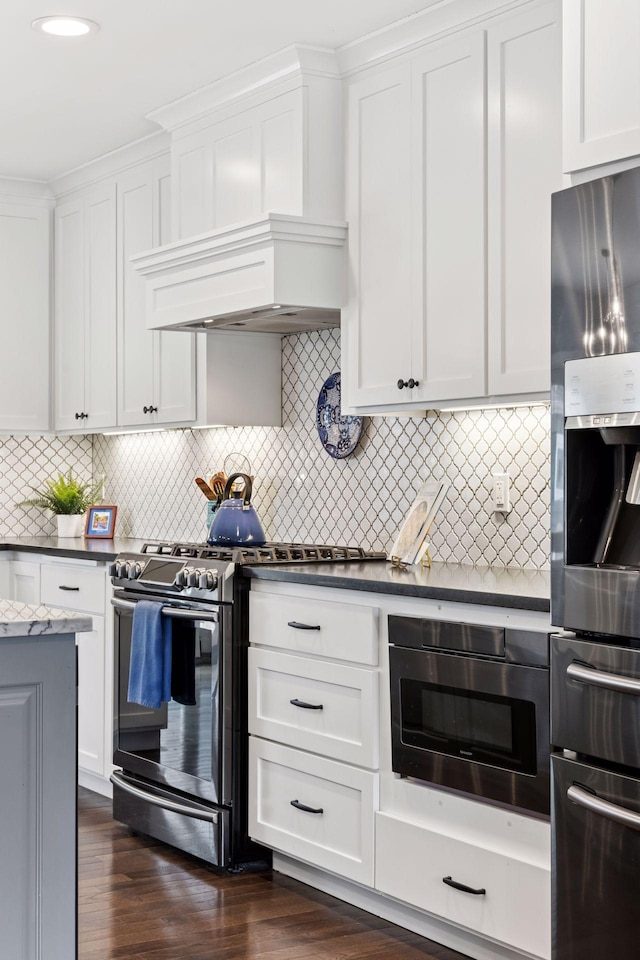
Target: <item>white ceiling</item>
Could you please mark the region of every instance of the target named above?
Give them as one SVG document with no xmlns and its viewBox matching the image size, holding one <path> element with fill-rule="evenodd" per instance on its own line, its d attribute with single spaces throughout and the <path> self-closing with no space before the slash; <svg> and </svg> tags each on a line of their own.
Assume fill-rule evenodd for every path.
<svg viewBox="0 0 640 960">
<path fill-rule="evenodd" d="M 0 0 L 0 176 L 49 180 L 107 152 L 159 129 L 144 118 L 146 113 L 295 42 L 337 47 L 433 4 L 433 0 L 201 0 Z M 97 35 L 75 41 L 42 36 L 31 29 L 32 19 L 53 14 L 78 15 L 97 21 L 102 29 Z"/>
</svg>

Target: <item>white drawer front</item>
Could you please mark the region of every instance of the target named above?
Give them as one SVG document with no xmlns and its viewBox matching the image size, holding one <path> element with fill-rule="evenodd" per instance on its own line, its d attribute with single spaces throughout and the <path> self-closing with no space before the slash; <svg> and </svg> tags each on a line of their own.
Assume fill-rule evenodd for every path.
<svg viewBox="0 0 640 960">
<path fill-rule="evenodd" d="M 436 915 L 541 958 L 550 957 L 550 872 L 539 865 L 507 856 L 395 818 L 379 812 L 376 816 L 376 889 Z M 477 895 L 452 888 L 442 881 L 446 876 L 473 889 L 485 889 L 485 894 Z"/>
<path fill-rule="evenodd" d="M 83 568 L 77 565 L 42 564 L 41 573 L 41 604 L 69 609 L 104 614 L 105 596 L 105 571 L 101 568 Z"/>
<path fill-rule="evenodd" d="M 378 664 L 378 612 L 377 608 L 337 602 L 251 592 L 250 599 L 250 643 L 276 647 L 309 654 L 371 665 Z"/>
<path fill-rule="evenodd" d="M 373 815 L 377 800 L 378 780 L 377 775 L 255 738 L 250 736 L 249 831 L 254 839 L 270 847 L 369 886 L 373 886 Z M 306 812 L 292 805 L 292 801 L 302 804 L 321 813 Z"/>
<path fill-rule="evenodd" d="M 378 766 L 378 675 L 375 671 L 284 654 L 269 650 L 251 648 L 249 652 L 249 733 L 369 768 Z"/>
</svg>

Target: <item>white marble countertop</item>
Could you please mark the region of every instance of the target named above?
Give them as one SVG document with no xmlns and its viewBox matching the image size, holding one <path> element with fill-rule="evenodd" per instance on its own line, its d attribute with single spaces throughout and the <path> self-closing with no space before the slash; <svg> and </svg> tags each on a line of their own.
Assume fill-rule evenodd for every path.
<svg viewBox="0 0 640 960">
<path fill-rule="evenodd" d="M 93 630 L 93 622 L 90 616 L 74 612 L 69 612 L 44 606 L 26 604 L 14 601 L 0 600 L 0 639 L 11 637 L 47 635 L 74 634 Z"/>
</svg>

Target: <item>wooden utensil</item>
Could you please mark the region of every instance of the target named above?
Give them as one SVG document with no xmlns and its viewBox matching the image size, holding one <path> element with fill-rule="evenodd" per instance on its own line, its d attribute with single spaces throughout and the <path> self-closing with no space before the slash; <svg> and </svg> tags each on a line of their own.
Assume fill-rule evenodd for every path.
<svg viewBox="0 0 640 960">
<path fill-rule="evenodd" d="M 200 490 L 203 492 L 208 501 L 212 501 L 216 500 L 217 496 L 203 478 L 199 477 L 195 477 L 195 481 Z"/>
<path fill-rule="evenodd" d="M 227 480 L 226 474 L 222 471 L 219 471 L 210 478 L 209 486 L 213 491 L 217 498 L 222 499 Z"/>
</svg>

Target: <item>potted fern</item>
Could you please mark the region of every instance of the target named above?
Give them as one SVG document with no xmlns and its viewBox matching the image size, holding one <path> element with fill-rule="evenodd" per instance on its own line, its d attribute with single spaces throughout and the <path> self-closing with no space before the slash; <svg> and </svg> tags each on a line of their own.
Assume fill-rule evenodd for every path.
<svg viewBox="0 0 640 960">
<path fill-rule="evenodd" d="M 65 538 L 82 536 L 85 514 L 88 507 L 102 500 L 102 481 L 95 483 L 84 483 L 76 477 L 70 469 L 66 475 L 59 473 L 57 478 L 48 478 L 40 489 L 32 486 L 35 496 L 18 503 L 18 507 L 35 507 L 52 512 L 56 517 L 59 537 Z"/>
</svg>

